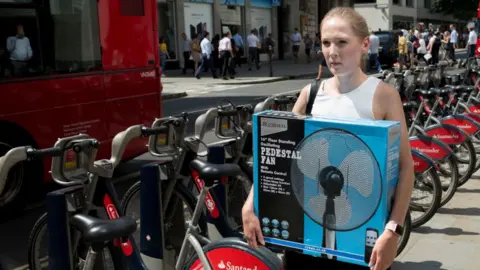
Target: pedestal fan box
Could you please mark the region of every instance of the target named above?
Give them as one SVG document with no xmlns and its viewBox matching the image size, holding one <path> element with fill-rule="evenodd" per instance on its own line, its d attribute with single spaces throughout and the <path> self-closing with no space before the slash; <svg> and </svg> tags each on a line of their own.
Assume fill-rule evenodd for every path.
<svg viewBox="0 0 480 270">
<path fill-rule="evenodd" d="M 266 111 L 255 114 L 253 120 L 254 164 L 254 205 L 266 242 L 306 254 L 367 266 L 375 241 L 383 232 L 391 210 L 392 201 L 398 178 L 398 171 L 400 140 L 400 122 L 356 119 L 348 119 L 299 116 L 288 112 Z"/>
</svg>

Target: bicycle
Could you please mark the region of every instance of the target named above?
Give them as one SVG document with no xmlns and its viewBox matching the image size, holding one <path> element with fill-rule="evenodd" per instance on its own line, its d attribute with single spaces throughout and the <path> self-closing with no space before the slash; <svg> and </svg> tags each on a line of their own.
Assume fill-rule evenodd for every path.
<svg viewBox="0 0 480 270">
<path fill-rule="evenodd" d="M 185 137 L 186 125 L 188 119 L 186 115 L 181 119 L 177 117 L 158 119 L 153 123 L 152 128 L 164 125 L 168 121 L 175 123 L 166 137 L 149 138 L 149 151 L 154 157 L 172 159 L 171 167 L 175 171 L 177 182 L 182 183 L 191 192 L 200 192 L 203 185 L 197 174 L 188 167 L 191 161 L 197 157 L 207 157 L 208 154 L 200 155 L 199 151 L 200 145 L 206 146 L 203 141 L 209 123 L 215 122 L 215 131 L 217 136 L 225 140 L 210 147 L 218 147 L 218 152 L 230 154 L 229 158 L 221 157 L 212 162 L 238 164 L 242 170 L 241 174 L 237 175 L 227 185 L 219 185 L 206 195 L 205 202 L 208 206 L 208 221 L 213 224 L 223 237 L 241 236 L 239 232 L 241 221 L 240 211 L 231 211 L 229 198 L 238 193 L 232 194 L 225 188 L 240 184 L 243 193 L 242 204 L 253 182 L 251 168 L 248 164 L 248 151 L 253 151 L 248 149 L 250 136 L 248 118 L 252 110 L 250 105 L 242 105 L 231 108 L 212 108 L 197 118 L 195 124 L 195 135 L 191 137 Z M 139 220 L 138 207 L 135 207 L 135 203 L 140 196 L 140 181 L 130 187 L 123 199 L 121 205 L 123 212 Z M 225 123 L 221 117 L 237 117 L 236 121 L 230 121 L 235 128 L 235 132 L 231 134 L 222 130 Z M 171 151 L 167 152 L 156 147 L 168 142 Z M 167 187 L 165 196 L 168 200 L 171 190 Z"/>
<path fill-rule="evenodd" d="M 51 269 L 72 269 L 75 265 L 85 270 L 93 269 L 99 252 L 103 253 L 106 247 L 109 251 L 114 269 L 123 269 L 125 259 L 131 269 L 163 269 L 162 253 L 164 248 L 162 224 L 163 215 L 159 193 L 161 190 L 158 184 L 158 164 L 147 165 L 142 170 L 142 190 L 146 201 L 151 202 L 142 204 L 142 211 L 145 215 L 142 225 L 142 252 L 140 256 L 133 239 L 129 239 L 137 228 L 136 221 L 128 217 L 120 217 L 116 210 L 117 200 L 111 183 L 106 181 L 107 191 L 102 197 L 105 208 L 110 220 L 100 219 L 89 214 L 87 210 L 89 205 L 86 201 L 85 192 L 86 187 L 85 182 L 98 180 L 96 174 L 100 175 L 111 174 L 117 163 L 115 157 L 120 157 L 129 139 L 135 138 L 138 133 L 145 134 L 152 131 L 159 132 L 165 131 L 164 127 L 149 129 L 139 126 L 135 126 L 122 133 L 119 140 L 115 140 L 120 147 L 111 149 L 115 153 L 110 161 L 104 160 L 93 162 L 99 143 L 93 139 L 87 139 L 84 135 L 60 139 L 53 148 L 38 150 L 28 147 L 15 148 L 0 159 L 0 175 L 4 175 L 13 165 L 30 157 L 35 153 L 54 156 L 52 164 L 52 174 L 55 180 L 71 187 L 52 192 L 47 195 L 48 225 L 50 231 L 49 260 Z M 212 164 L 196 159 L 190 165 L 206 183 L 202 191 L 203 197 L 216 182 L 214 179 L 232 176 L 241 172 L 237 164 Z M 199 257 L 205 269 L 211 269 L 210 264 L 212 259 L 206 260 L 205 254 L 198 249 L 200 241 L 209 241 L 200 234 L 198 224 L 203 211 L 203 200 L 198 200 L 195 207 L 194 217 L 190 223 L 189 230 L 181 250 L 188 250 L 187 240 L 191 242 Z M 265 248 L 261 250 L 245 250 L 246 242 L 240 247 L 236 238 L 232 244 L 225 240 L 230 249 L 229 253 L 244 254 L 259 257 L 255 262 L 273 269 L 281 269 L 281 264 L 276 256 Z M 83 263 L 73 263 L 72 241 L 77 231 L 89 247 Z M 64 151 L 72 147 L 75 153 L 80 154 L 76 159 L 77 165 L 74 171 L 66 170 L 64 166 Z M 211 243 L 206 252 L 214 252 L 223 248 L 211 248 L 216 243 Z M 200 240 L 192 241 L 194 234 Z M 121 248 L 123 256 L 118 253 Z M 182 256 L 188 253 L 184 251 Z"/>
<path fill-rule="evenodd" d="M 110 159 L 99 160 L 95 161 L 96 149 L 98 145 L 89 147 L 93 149 L 78 149 L 81 159 L 70 161 L 66 164 L 82 163 L 83 168 L 80 168 L 83 173 L 81 179 L 71 179 L 70 175 L 63 174 L 64 168 L 60 164 L 66 163 L 58 157 L 54 157 L 52 163 L 52 175 L 55 182 L 61 186 L 84 185 L 83 192 L 83 196 L 85 199 L 85 205 L 82 209 L 81 213 L 86 214 L 94 213 L 100 209 L 104 209 L 110 219 L 123 215 L 121 211 L 119 214 L 119 203 L 113 185 L 110 180 L 113 175 L 114 170 L 120 161 L 124 151 L 129 142 L 134 139 L 140 137 L 158 133 L 166 132 L 166 127 L 160 127 L 153 129 L 139 125 L 131 127 L 115 136 L 112 142 L 112 155 Z M 47 231 L 48 217 L 46 212 L 37 221 L 33 227 L 29 237 L 28 252 L 28 256 L 29 266 L 31 270 L 38 269 L 42 269 L 42 263 L 40 251 L 42 237 Z M 87 141 L 92 140 L 86 135 L 79 135 L 61 139 L 55 144 L 54 149 L 58 148 L 64 151 L 72 148 L 69 144 L 80 141 Z M 181 185 L 177 185 L 175 189 L 177 195 L 181 197 L 185 203 L 193 208 L 195 204 L 195 197 L 190 193 Z M 74 232 L 72 238 L 71 246 L 73 247 L 72 254 L 76 254 L 76 250 L 79 245 L 80 239 L 80 233 Z M 128 251 L 132 246 L 129 240 L 122 247 Z M 85 264 L 85 256 L 79 256 L 79 264 Z M 80 251 L 81 255 L 85 255 L 85 250 Z"/>
</svg>

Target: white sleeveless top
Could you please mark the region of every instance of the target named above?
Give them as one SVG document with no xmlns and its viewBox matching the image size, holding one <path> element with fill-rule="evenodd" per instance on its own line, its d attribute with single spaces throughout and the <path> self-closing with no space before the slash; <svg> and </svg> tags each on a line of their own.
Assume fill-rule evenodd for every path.
<svg viewBox="0 0 480 270">
<path fill-rule="evenodd" d="M 311 113 L 312 115 L 338 117 L 355 118 L 374 119 L 373 106 L 373 99 L 375 91 L 380 81 L 378 78 L 372 77 L 368 77 L 359 87 L 347 93 L 336 96 L 327 95 L 323 90 L 325 81 L 322 81 L 313 104 Z M 307 92 L 307 103 L 310 96 L 310 86 Z"/>
</svg>

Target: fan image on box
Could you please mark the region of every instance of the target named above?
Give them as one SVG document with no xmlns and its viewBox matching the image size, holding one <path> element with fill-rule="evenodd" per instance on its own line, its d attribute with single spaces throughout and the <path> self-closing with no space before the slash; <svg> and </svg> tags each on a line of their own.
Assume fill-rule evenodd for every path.
<svg viewBox="0 0 480 270">
<path fill-rule="evenodd" d="M 380 170 L 377 162 L 371 151 L 363 141 L 353 134 L 343 130 L 335 129 L 322 129 L 306 137 L 297 147 L 301 158 L 294 161 L 291 166 L 291 182 L 294 195 L 307 216 L 323 228 L 323 235 L 322 248 L 333 250 L 337 250 L 336 231 L 350 231 L 358 228 L 365 224 L 375 213 L 380 202 L 382 191 L 382 187 Z M 330 259 L 337 259 L 331 255 L 325 255 Z"/>
</svg>

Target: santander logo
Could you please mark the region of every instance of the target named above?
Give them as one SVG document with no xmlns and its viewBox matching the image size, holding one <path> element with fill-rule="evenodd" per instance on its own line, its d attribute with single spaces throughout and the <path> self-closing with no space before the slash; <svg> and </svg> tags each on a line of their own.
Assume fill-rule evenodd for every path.
<svg viewBox="0 0 480 270">
<path fill-rule="evenodd" d="M 235 270 L 257 270 L 257 266 L 256 265 L 252 268 L 253 267 L 247 267 L 239 265 L 235 265 L 233 264 L 229 261 L 225 264 L 223 260 L 217 265 L 218 267 L 218 269 Z"/>
<path fill-rule="evenodd" d="M 470 129 L 473 127 L 471 125 L 465 124 L 463 125 L 457 125 L 457 127 L 464 129 Z"/>
<path fill-rule="evenodd" d="M 441 139 L 457 139 L 460 137 L 456 134 L 452 134 L 444 135 L 438 134 L 440 135 L 433 135 L 434 138 Z"/>
<path fill-rule="evenodd" d="M 414 149 L 425 153 L 439 153 L 440 151 L 440 149 L 436 148 L 426 148 L 414 147 Z"/>
<path fill-rule="evenodd" d="M 414 164 L 415 168 L 417 166 L 420 166 L 420 162 L 419 161 L 415 161 Z"/>
</svg>

